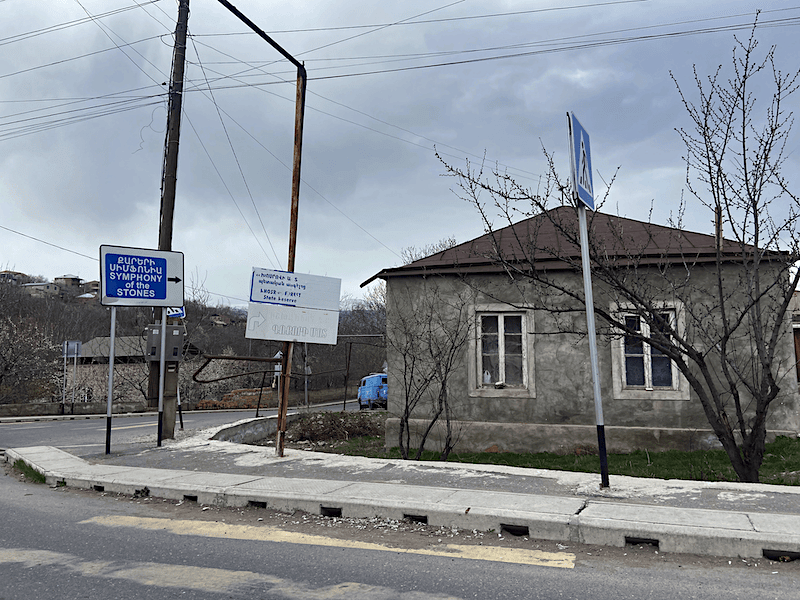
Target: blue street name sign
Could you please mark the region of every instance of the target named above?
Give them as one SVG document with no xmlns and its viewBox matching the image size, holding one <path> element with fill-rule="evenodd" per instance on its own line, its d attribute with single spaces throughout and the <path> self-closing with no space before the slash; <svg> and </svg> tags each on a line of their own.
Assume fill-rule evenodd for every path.
<svg viewBox="0 0 800 600">
<path fill-rule="evenodd" d="M 156 306 L 167 307 L 181 306 L 183 302 L 183 253 L 108 246 L 101 246 L 101 304 L 106 305 L 131 306 Z"/>
</svg>

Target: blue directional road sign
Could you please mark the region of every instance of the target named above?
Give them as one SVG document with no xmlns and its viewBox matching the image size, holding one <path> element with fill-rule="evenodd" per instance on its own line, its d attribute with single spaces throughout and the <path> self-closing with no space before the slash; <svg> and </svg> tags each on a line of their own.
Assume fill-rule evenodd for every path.
<svg viewBox="0 0 800 600">
<path fill-rule="evenodd" d="M 183 254 L 179 252 L 162 251 L 136 248 L 105 246 L 100 246 L 101 264 L 101 304 L 123 306 L 178 307 L 184 304 L 183 267 Z"/>
<path fill-rule="evenodd" d="M 571 160 L 573 183 L 580 199 L 589 209 L 594 210 L 594 197 L 592 179 L 592 170 L 589 135 L 579 122 L 573 113 L 568 113 L 568 124 L 570 136 Z"/>
</svg>

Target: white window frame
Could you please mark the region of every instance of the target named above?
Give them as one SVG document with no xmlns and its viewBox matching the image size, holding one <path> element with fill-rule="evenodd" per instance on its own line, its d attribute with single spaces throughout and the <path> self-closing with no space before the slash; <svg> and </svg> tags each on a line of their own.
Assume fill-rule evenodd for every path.
<svg viewBox="0 0 800 600">
<path fill-rule="evenodd" d="M 469 362 L 468 376 L 469 380 L 469 395 L 475 397 L 511 397 L 530 398 L 535 397 L 534 379 L 533 334 L 534 330 L 533 311 L 522 309 L 515 309 L 506 304 L 493 303 L 474 305 L 475 325 L 475 335 L 471 336 L 470 351 L 472 358 Z M 497 387 L 495 383 L 489 384 L 483 384 L 481 333 L 481 320 L 482 316 L 521 316 L 522 354 L 522 385 Z M 502 333 L 503 329 L 499 326 L 498 337 L 500 348 L 499 356 L 502 356 Z M 500 360 L 501 368 L 504 368 L 504 361 Z"/>
<path fill-rule="evenodd" d="M 645 380 L 645 386 L 628 386 L 626 375 L 625 335 L 622 331 L 619 337 L 614 340 L 612 347 L 612 366 L 613 394 L 615 399 L 626 400 L 643 400 L 688 401 L 690 397 L 690 389 L 687 381 L 674 362 L 670 361 L 672 373 L 672 387 L 653 387 L 652 380 L 650 346 L 643 341 Z M 659 309 L 669 314 L 674 328 L 678 331 L 684 331 L 685 316 L 682 305 L 678 303 L 664 303 Z M 622 322 L 626 316 L 639 316 L 631 307 L 623 305 L 612 306 L 612 312 Z M 648 324 L 639 317 L 643 335 L 649 335 Z"/>
</svg>

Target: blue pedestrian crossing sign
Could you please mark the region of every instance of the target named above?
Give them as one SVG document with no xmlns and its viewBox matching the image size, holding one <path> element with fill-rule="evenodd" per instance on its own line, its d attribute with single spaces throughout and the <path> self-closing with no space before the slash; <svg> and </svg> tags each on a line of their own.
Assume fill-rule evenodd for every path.
<svg viewBox="0 0 800 600">
<path fill-rule="evenodd" d="M 594 195 L 593 191 L 591 157 L 589 136 L 573 113 L 568 113 L 568 124 L 570 140 L 570 150 L 572 177 L 573 185 L 579 199 L 590 209 L 594 210 Z"/>
</svg>

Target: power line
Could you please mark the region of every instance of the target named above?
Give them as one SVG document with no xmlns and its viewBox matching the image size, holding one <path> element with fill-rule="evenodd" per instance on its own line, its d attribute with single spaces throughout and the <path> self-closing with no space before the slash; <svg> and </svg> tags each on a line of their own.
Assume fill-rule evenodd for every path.
<svg viewBox="0 0 800 600">
<path fill-rule="evenodd" d="M 231 139 L 218 105 L 211 89 L 209 88 L 210 99 L 215 108 L 230 148 L 242 179 L 265 236 L 276 260 L 280 269 L 281 262 L 278 257 L 254 199 Z M 200 64 L 200 57 L 196 47 L 193 41 L 193 48 Z M 207 82 L 207 79 L 202 64 L 199 65 Z M 267 256 L 271 263 L 271 258 Z"/>
<path fill-rule="evenodd" d="M 54 244 L 41 239 L 21 232 L 2 225 L 0 225 L 0 229 L 8 231 L 15 234 L 58 249 L 66 252 L 90 259 L 96 262 L 100 262 L 98 256 L 90 256 L 77 251 Z M 213 295 L 225 298 L 236 300 L 243 302 L 247 302 L 247 300 L 233 296 L 218 293 L 210 291 L 204 288 L 198 288 L 187 286 L 191 291 L 201 290 Z"/>
<path fill-rule="evenodd" d="M 99 258 L 90 256 L 64 247 L 46 241 L 10 228 L 0 224 L 0 228 L 10 232 L 21 236 L 47 245 L 73 254 L 99 262 Z"/>
<path fill-rule="evenodd" d="M 622 4 L 647 2 L 651 0 L 618 0 L 614 1 L 559 7 L 552 7 L 528 10 L 456 17 L 410 21 L 407 19 L 392 23 L 384 23 L 357 25 L 280 30 L 267 32 L 275 35 L 295 33 L 308 33 L 351 30 L 356 29 L 369 29 L 384 28 L 390 26 L 406 26 L 461 21 L 525 15 L 539 13 L 571 10 L 576 9 L 601 7 Z M 231 32 L 233 33 L 202 34 L 202 37 L 215 37 L 252 35 L 252 32 Z"/>
</svg>

